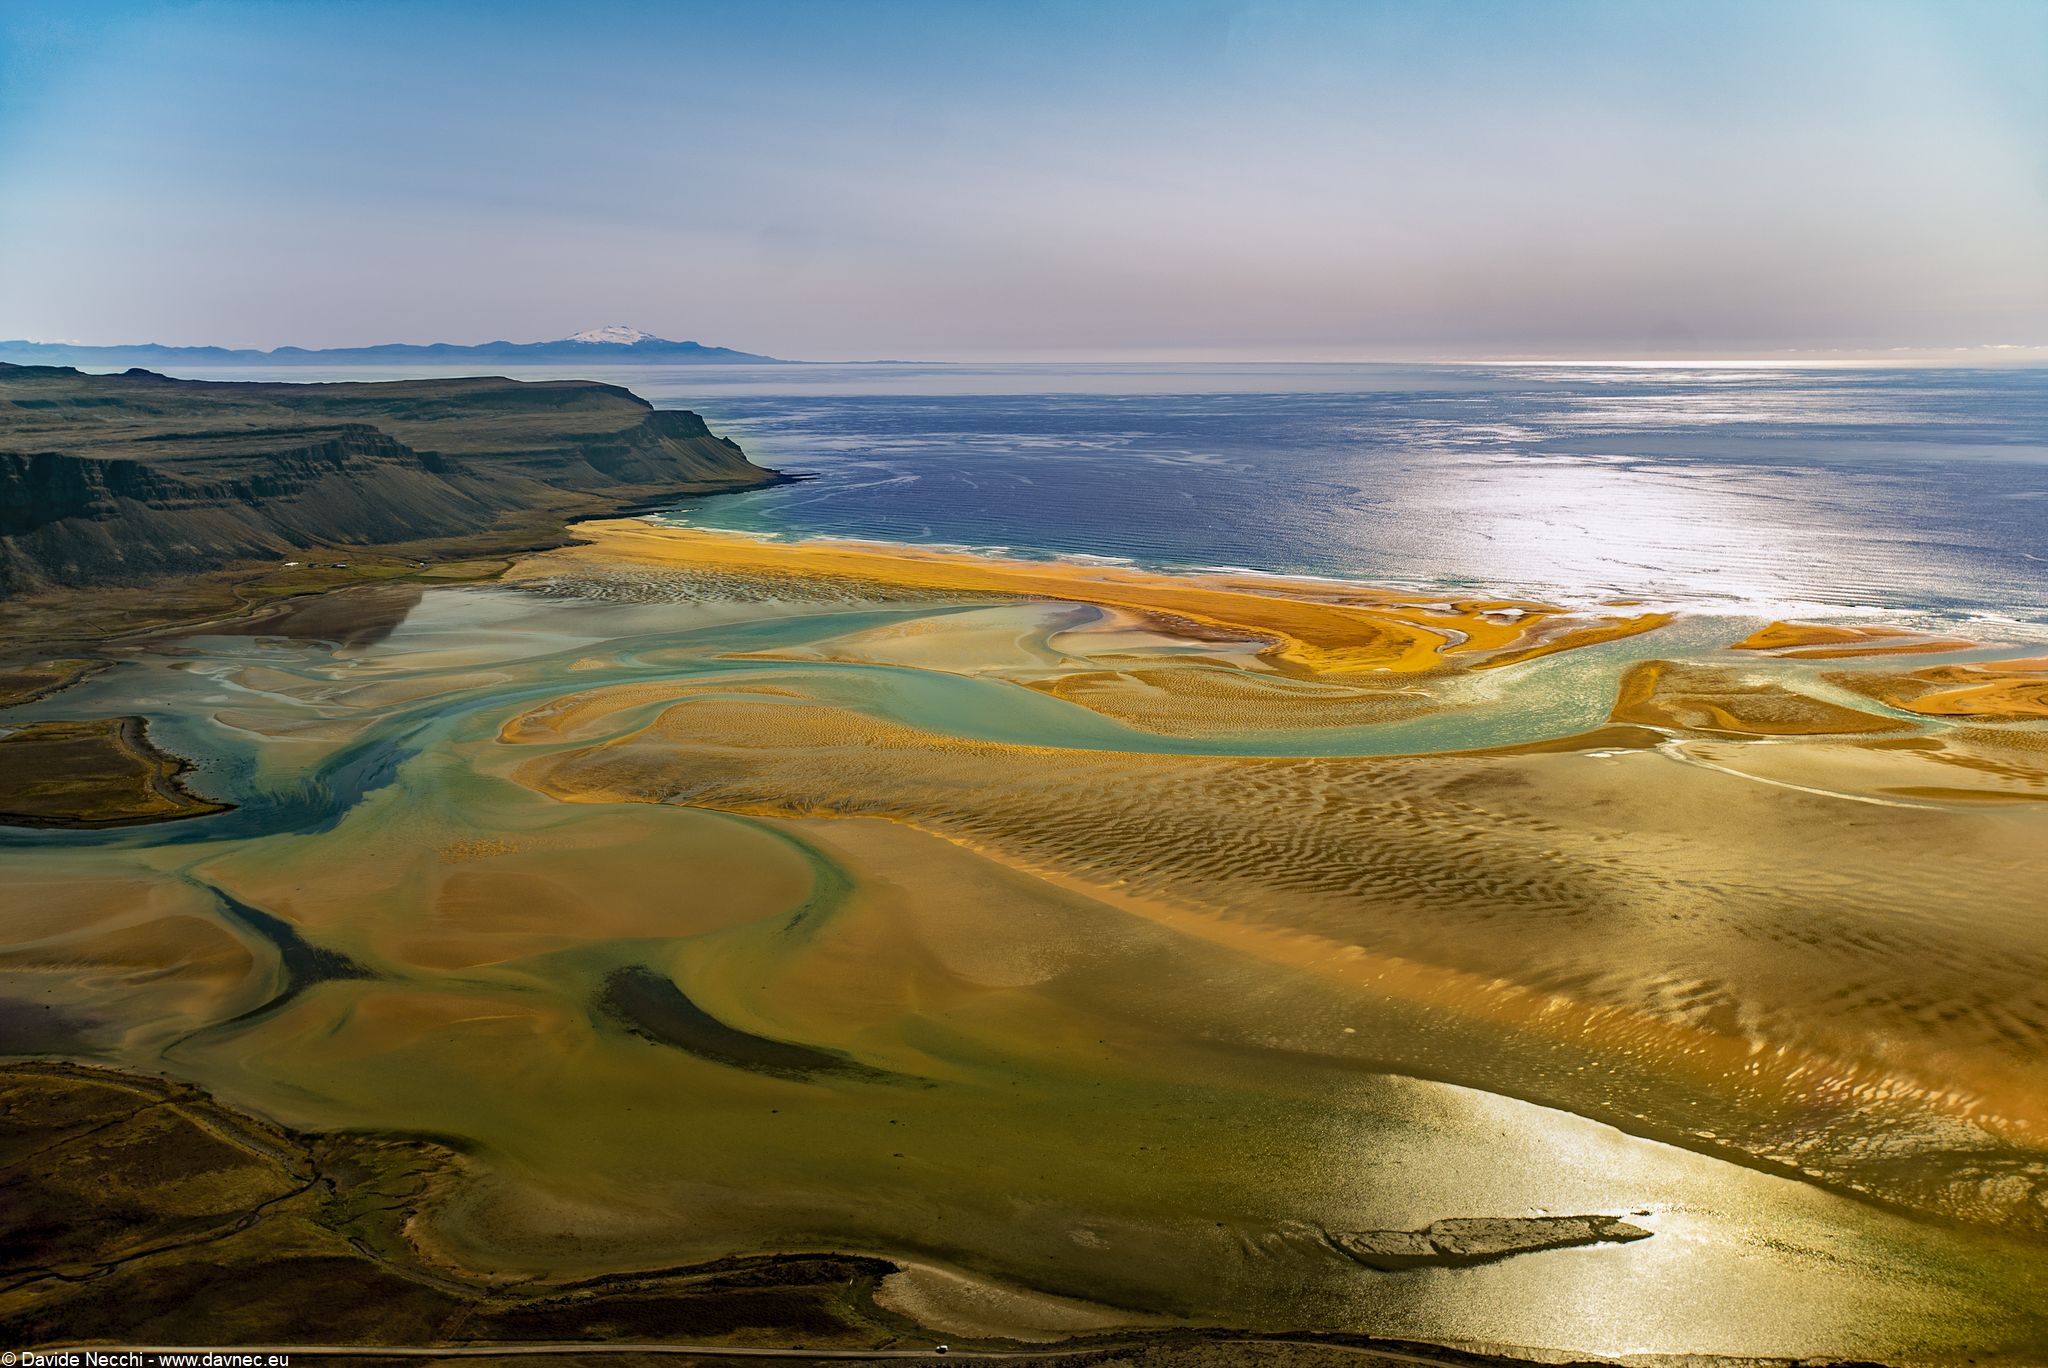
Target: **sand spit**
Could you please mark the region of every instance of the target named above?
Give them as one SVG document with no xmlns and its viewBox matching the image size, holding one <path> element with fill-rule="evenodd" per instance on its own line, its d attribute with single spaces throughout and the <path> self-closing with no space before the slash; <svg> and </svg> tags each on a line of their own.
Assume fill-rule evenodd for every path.
<svg viewBox="0 0 2048 1368">
<path fill-rule="evenodd" d="M 1090 604 L 1136 612 L 1182 636 L 1258 644 L 1257 655 L 1276 669 L 1305 675 L 1347 677 L 1383 672 L 1412 673 L 1448 668 L 1450 656 L 1484 658 L 1500 652 L 1519 659 L 1654 629 L 1670 620 L 1660 613 L 1584 624 L 1558 606 L 1519 600 L 1444 600 L 1390 590 L 1268 576 L 1202 575 L 1170 576 L 1117 566 L 1017 561 L 906 547 L 818 541 L 787 544 L 612 519 L 576 524 L 576 533 L 588 541 L 548 561 L 555 574 L 582 561 L 635 564 L 772 581 L 834 582 L 884 596 L 901 591 L 992 594 Z"/>
<path fill-rule="evenodd" d="M 1731 650 L 1770 652 L 1787 659 L 1831 659 L 1906 654 L 1937 653 L 1972 649 L 1977 643 L 1959 638 L 1940 638 L 1905 629 L 1878 625 L 1847 626 L 1777 621 L 1733 644 Z"/>
</svg>

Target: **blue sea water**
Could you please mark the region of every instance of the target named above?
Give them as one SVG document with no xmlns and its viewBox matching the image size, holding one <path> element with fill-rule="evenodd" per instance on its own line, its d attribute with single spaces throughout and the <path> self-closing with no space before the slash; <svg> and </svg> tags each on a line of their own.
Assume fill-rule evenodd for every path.
<svg viewBox="0 0 2048 1368">
<path fill-rule="evenodd" d="M 1582 601 L 1620 596 L 1722 609 L 1989 619 L 2048 626 L 2048 369 L 1287 366 L 728 367 L 639 374 L 631 383 L 658 403 L 694 406 L 764 463 L 815 477 L 801 484 L 680 505 L 668 516 L 689 525 L 800 537 L 823 535 L 1125 559 L 1159 568 L 1226 566 L 1446 589 L 1480 589 Z"/>
<path fill-rule="evenodd" d="M 1621 597 L 1746 614 L 2008 622 L 2022 638 L 2048 630 L 2048 368 L 1799 366 L 1151 364 L 633 366 L 596 374 L 667 407 L 696 408 L 762 463 L 814 477 L 799 484 L 680 504 L 667 516 L 690 525 L 796 537 L 834 536 L 1006 550 L 1018 555 L 1103 556 L 1168 570 L 1218 566 L 1585 602 Z M 321 372 L 238 371 L 239 378 L 387 379 L 401 372 L 366 368 Z M 518 369 L 523 379 L 571 372 Z"/>
</svg>

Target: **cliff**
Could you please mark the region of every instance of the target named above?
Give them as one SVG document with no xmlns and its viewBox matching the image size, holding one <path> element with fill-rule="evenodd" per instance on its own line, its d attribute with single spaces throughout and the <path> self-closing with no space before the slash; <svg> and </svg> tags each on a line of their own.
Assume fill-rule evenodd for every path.
<svg viewBox="0 0 2048 1368">
<path fill-rule="evenodd" d="M 175 380 L 144 371 L 101 377 L 64 368 L 0 366 L 0 592 L 152 582 L 163 577 L 291 558 L 321 548 L 410 544 L 532 524 L 535 514 L 580 515 L 667 496 L 745 488 L 777 480 L 690 412 L 660 411 L 618 386 L 569 381 L 526 383 L 494 378 L 343 384 L 223 383 Z"/>
</svg>

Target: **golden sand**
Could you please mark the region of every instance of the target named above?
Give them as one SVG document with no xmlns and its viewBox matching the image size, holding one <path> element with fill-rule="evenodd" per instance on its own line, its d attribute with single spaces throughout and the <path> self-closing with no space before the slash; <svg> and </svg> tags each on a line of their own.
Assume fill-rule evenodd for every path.
<svg viewBox="0 0 2048 1368">
<path fill-rule="evenodd" d="M 1650 775 L 1579 755 L 1272 759 L 1130 755 L 964 740 L 814 704 L 707 695 L 673 705 L 637 732 L 578 750 L 551 749 L 514 771 L 521 780 L 562 799 L 602 803 L 661 801 L 687 779 L 690 804 L 768 817 L 889 818 L 1274 964 L 1336 972 L 1361 989 L 1575 1042 L 1594 1040 L 1710 1090 L 1735 1089 L 1752 1115 L 1809 1115 L 1812 1107 L 1937 1109 L 2013 1138 L 2044 1129 L 2036 1023 L 2014 1054 L 2014 981 L 1994 988 L 1983 958 L 1966 953 L 1949 968 L 1910 937 L 1890 951 L 1863 939 L 1852 960 L 1865 991 L 1849 1002 L 1815 989 L 1846 969 L 1839 942 L 1866 913 L 1861 881 L 1878 870 L 1892 897 L 1943 907 L 1963 895 L 1913 852 L 1987 838 L 1966 815 L 1906 803 L 1840 826 L 1808 786 L 1828 779 L 1789 748 L 1729 748 L 1776 758 L 1799 778 L 1747 784 L 1719 754 L 1673 769 L 1659 756 L 1655 808 L 1639 802 Z M 1863 769 L 1842 776 L 1845 794 L 1912 780 L 1923 757 L 1903 751 L 1887 771 L 1874 751 Z M 1752 729 L 1785 699 L 1734 692 L 1717 716 Z M 2017 889 L 1972 894 L 1978 917 L 2002 925 Z M 1931 1018 L 1893 1006 L 1932 996 L 1978 1003 Z M 1781 876 L 1791 866 L 1858 871 L 1787 888 Z M 1770 1020 L 1773 1051 L 1761 1054 L 1742 1020 Z M 1712 931 L 1696 921 L 1701 905 L 1718 909 Z"/>
<path fill-rule="evenodd" d="M 1644 661 L 1630 668 L 1622 677 L 1612 721 L 1669 729 L 1722 735 L 1779 737 L 1892 733 L 1914 730 L 1911 723 L 1887 718 L 1800 693 L 1769 679 L 1760 680 L 1741 669 L 1663 661 Z"/>
<path fill-rule="evenodd" d="M 1202 736 L 1245 730 L 1295 731 L 1329 727 L 1353 727 L 1420 716 L 1441 706 L 1433 695 L 1419 688 L 1366 688 L 1263 675 L 1239 669 L 1183 663 L 1169 665 L 1153 664 L 1122 670 L 1074 670 L 1026 682 L 1027 686 L 1152 732 L 1169 735 Z"/>
<path fill-rule="evenodd" d="M 1734 650 L 1770 652 L 1789 659 L 1827 659 L 1919 653 L 1933 653 L 1972 649 L 1977 643 L 1962 639 L 1938 638 L 1905 629 L 1885 626 L 1844 626 L 1777 621 L 1770 624 L 1729 647 Z"/>
<path fill-rule="evenodd" d="M 263 960 L 218 920 L 212 900 L 192 884 L 167 879 L 143 862 L 120 855 L 101 855 L 87 871 L 64 857 L 15 852 L 9 855 L 7 939 L 0 947 L 0 991 L 58 1014 L 79 1013 L 116 1023 L 121 1045 L 141 1053 L 259 1001 L 267 989 Z M 13 1042 L 16 1048 L 39 1045 L 33 1039 Z"/>
<path fill-rule="evenodd" d="M 2024 721 L 2048 719 L 2048 657 L 1938 666 L 1900 674 L 1842 674 L 1833 681 L 1896 708 L 1932 717 L 1997 721 Z"/>
<path fill-rule="evenodd" d="M 1446 668 L 1446 657 L 1510 652 L 1518 659 L 1652 629 L 1670 619 L 1655 614 L 1618 621 L 1606 620 L 1560 634 L 1555 629 L 1566 610 L 1525 600 L 1433 600 L 1402 593 L 1304 580 L 1223 575 L 1171 576 L 1125 568 L 1019 561 L 911 548 L 819 541 L 785 544 L 731 535 L 658 527 L 630 519 L 579 523 L 577 533 L 588 541 L 548 558 L 554 574 L 581 561 L 608 565 L 622 563 L 754 577 L 760 580 L 831 581 L 889 592 L 960 592 L 1093 604 L 1222 635 L 1223 640 L 1260 640 L 1262 659 L 1291 673 L 1343 677 L 1385 672 L 1415 673 Z"/>
<path fill-rule="evenodd" d="M 1477 664 L 1475 668 L 1488 669 L 1506 666 L 1554 653 L 1631 637 L 1668 625 L 1676 617 L 1672 613 L 1658 612 L 1617 619 L 1608 619 L 1560 633 L 1530 645 L 1500 652 Z"/>
</svg>

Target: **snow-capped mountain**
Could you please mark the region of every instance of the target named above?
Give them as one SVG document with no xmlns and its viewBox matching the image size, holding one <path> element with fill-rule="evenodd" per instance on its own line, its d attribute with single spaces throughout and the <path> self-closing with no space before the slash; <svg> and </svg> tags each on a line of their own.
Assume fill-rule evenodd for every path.
<svg viewBox="0 0 2048 1368">
<path fill-rule="evenodd" d="M 588 344 L 624 345 L 629 346 L 645 341 L 662 341 L 652 334 L 633 328 L 621 325 L 613 325 L 578 332 L 570 336 L 567 341 Z"/>
</svg>

